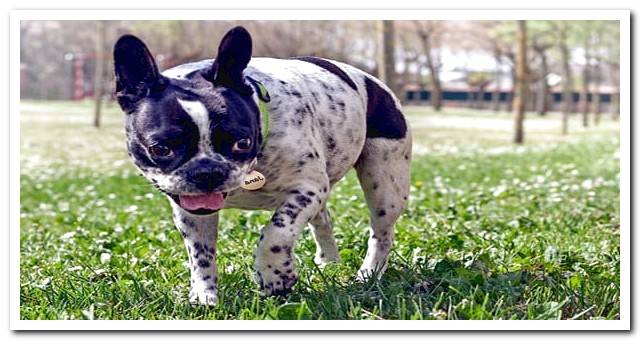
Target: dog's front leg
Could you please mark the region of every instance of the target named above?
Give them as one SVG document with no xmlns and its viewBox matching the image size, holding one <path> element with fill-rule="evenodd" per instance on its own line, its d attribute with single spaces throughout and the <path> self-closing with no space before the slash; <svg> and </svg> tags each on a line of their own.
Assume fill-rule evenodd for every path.
<svg viewBox="0 0 641 341">
<path fill-rule="evenodd" d="M 327 195 L 327 185 L 305 185 L 289 191 L 285 200 L 275 212 L 269 224 L 263 228 L 256 253 L 256 278 L 264 295 L 284 295 L 290 292 L 298 277 L 294 267 L 293 250 L 297 239 L 306 224 L 317 214 L 324 203 Z"/>
<path fill-rule="evenodd" d="M 172 202 L 174 223 L 183 237 L 184 243 L 188 253 L 188 258 L 191 275 L 191 284 L 189 298 L 190 304 L 215 305 L 217 301 L 217 280 L 216 247 L 218 220 L 218 213 L 203 216 L 191 214 Z"/>
</svg>

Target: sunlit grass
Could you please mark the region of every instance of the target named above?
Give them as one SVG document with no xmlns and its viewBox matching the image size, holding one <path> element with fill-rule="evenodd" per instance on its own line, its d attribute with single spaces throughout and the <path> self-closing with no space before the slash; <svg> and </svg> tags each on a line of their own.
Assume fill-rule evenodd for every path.
<svg viewBox="0 0 641 341">
<path fill-rule="evenodd" d="M 92 128 L 90 103 L 31 103 L 23 107 L 21 139 L 21 318 L 26 319 L 374 319 L 614 319 L 619 318 L 619 146 L 617 125 L 605 119 L 601 127 L 584 130 L 573 118 L 572 135 L 562 138 L 554 125 L 558 117 L 536 118 L 544 127 L 527 132 L 530 141 L 522 148 L 510 145 L 510 132 L 493 123 L 510 119 L 509 114 L 437 112 L 408 108 L 416 145 L 412 171 L 411 203 L 397 225 L 395 246 L 388 271 L 380 282 L 356 283 L 352 279 L 366 251 L 368 215 L 357 180 L 352 172 L 334 188 L 329 206 L 333 216 L 342 262 L 320 270 L 313 264 L 314 244 L 309 231 L 304 232 L 296 251 L 301 280 L 288 298 L 261 298 L 252 279 L 252 254 L 261 228 L 269 219 L 268 213 L 232 210 L 223 212 L 218 251 L 221 303 L 214 308 L 192 307 L 187 302 L 189 276 L 180 236 L 171 223 L 167 201 L 137 174 L 126 159 L 121 113 L 115 107 L 107 108 L 103 128 Z"/>
</svg>

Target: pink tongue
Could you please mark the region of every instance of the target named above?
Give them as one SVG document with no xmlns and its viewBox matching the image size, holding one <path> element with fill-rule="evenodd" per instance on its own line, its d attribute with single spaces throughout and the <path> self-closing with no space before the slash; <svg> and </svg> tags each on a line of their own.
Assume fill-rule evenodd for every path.
<svg viewBox="0 0 641 341">
<path fill-rule="evenodd" d="M 214 210 L 218 210 L 223 207 L 224 201 L 223 194 L 220 192 L 211 193 L 202 195 L 196 195 L 192 196 L 184 195 L 179 196 L 180 205 L 185 209 L 190 210 L 207 209 Z"/>
</svg>

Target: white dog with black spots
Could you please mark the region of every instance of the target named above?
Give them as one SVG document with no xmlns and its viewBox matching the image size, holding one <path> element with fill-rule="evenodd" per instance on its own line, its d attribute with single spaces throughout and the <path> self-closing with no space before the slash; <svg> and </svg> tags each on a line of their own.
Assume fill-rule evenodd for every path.
<svg viewBox="0 0 641 341">
<path fill-rule="evenodd" d="M 310 223 L 317 247 L 315 261 L 321 265 L 339 260 L 331 219 L 325 204 L 333 187 L 350 169 L 355 168 L 369 208 L 371 221 L 367 254 L 357 274 L 359 279 L 382 275 L 394 240 L 394 224 L 407 205 L 409 190 L 409 170 L 411 154 L 411 135 L 398 101 L 387 87 L 371 75 L 347 64 L 315 57 L 302 57 L 287 59 L 251 58 L 252 43 L 250 34 L 240 26 L 229 31 L 221 41 L 216 59 L 181 65 L 160 73 L 152 56 L 143 42 L 131 34 L 121 37 L 114 48 L 117 100 L 126 114 L 127 145 L 130 157 L 144 176 L 167 196 L 172 207 L 174 221 L 184 240 L 191 270 L 191 289 L 189 299 L 193 304 L 214 305 L 217 300 L 216 242 L 219 211 L 224 208 L 274 211 L 271 220 L 262 230 L 255 255 L 255 275 L 261 290 L 265 295 L 283 295 L 290 292 L 297 279 L 293 254 L 296 242 L 304 228 Z M 241 186 L 249 173 L 258 171 L 266 180 L 260 189 L 246 189 Z M 262 101 L 269 114 L 267 123 L 259 110 Z M 268 126 L 268 133 L 260 132 Z"/>
</svg>

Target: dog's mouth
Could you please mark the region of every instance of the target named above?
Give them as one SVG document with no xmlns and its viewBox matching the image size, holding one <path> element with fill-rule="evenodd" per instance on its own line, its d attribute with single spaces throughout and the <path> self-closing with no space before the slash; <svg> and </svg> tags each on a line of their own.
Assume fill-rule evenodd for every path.
<svg viewBox="0 0 641 341">
<path fill-rule="evenodd" d="M 228 193 L 224 192 L 210 192 L 212 193 L 178 195 L 172 194 L 171 197 L 179 206 L 190 213 L 198 215 L 207 215 L 218 211 L 223 208 L 225 199 Z"/>
</svg>

